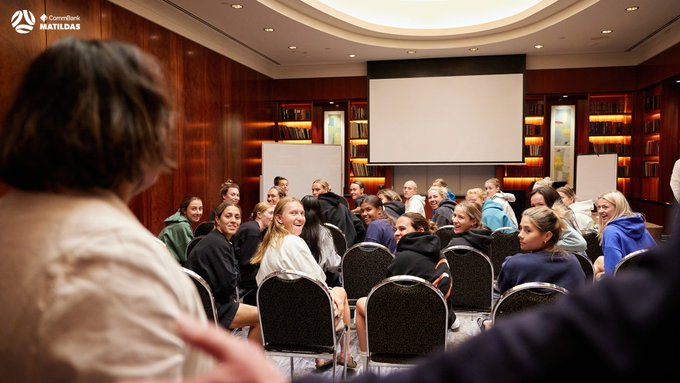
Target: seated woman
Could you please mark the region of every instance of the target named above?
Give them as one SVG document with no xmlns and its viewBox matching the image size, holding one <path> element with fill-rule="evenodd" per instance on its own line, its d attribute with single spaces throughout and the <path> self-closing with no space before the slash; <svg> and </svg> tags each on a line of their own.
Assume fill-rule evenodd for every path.
<svg viewBox="0 0 680 383">
<path fill-rule="evenodd" d="M 453 218 L 454 236 L 450 241 L 447 246 L 462 245 L 470 246 L 480 251 L 485 255 L 489 254 L 490 239 L 491 231 L 482 224 L 482 212 L 476 204 L 468 201 L 464 201 L 456 205 Z"/>
<path fill-rule="evenodd" d="M 308 246 L 300 236 L 306 221 L 303 205 L 299 200 L 291 197 L 283 197 L 275 207 L 273 220 L 256 254 L 252 259 L 251 263 L 261 265 L 256 278 L 258 285 L 263 281 L 265 277 L 274 272 L 284 270 L 293 270 L 303 272 L 325 284 L 326 276 L 324 272 L 312 255 Z M 337 309 L 336 314 L 336 321 L 343 321 L 349 328 L 350 320 L 350 312 L 345 290 L 341 287 L 329 288 L 330 294 Z M 350 355 L 347 364 L 348 368 L 356 368 L 356 363 Z M 344 353 L 349 354 L 350 350 L 343 350 L 338 363 L 342 365 Z M 329 363 L 318 360 L 317 367 L 321 368 Z M 346 336 L 350 336 L 349 329 Z"/>
<path fill-rule="evenodd" d="M 301 199 L 305 214 L 305 223 L 300 236 L 307 244 L 313 256 L 326 275 L 326 281 L 329 286 L 341 286 L 340 279 L 340 268 L 341 258 L 336 250 L 332 234 L 328 228 L 323 225 L 321 208 L 317 198 L 309 195 Z"/>
<path fill-rule="evenodd" d="M 396 242 L 394 236 L 394 227 L 391 221 L 385 215 L 382 202 L 376 195 L 369 195 L 364 200 L 361 206 L 362 212 L 362 218 L 367 225 L 365 241 L 381 244 L 388 248 L 390 252 L 394 254 L 396 250 Z"/>
<path fill-rule="evenodd" d="M 505 227 L 510 227 L 515 228 L 517 227 L 503 210 L 503 206 L 487 198 L 486 192 L 480 188 L 472 188 L 467 191 L 466 196 L 466 200 L 475 203 L 482 210 L 482 223 L 491 230 L 494 230 Z"/>
<path fill-rule="evenodd" d="M 348 246 L 352 246 L 356 243 L 364 241 L 365 235 L 365 229 L 364 225 L 356 215 L 350 212 L 347 202 L 343 197 L 332 192 L 328 181 L 321 179 L 315 179 L 312 184 L 312 195 L 318 198 L 322 210 L 324 221 L 332 224 L 338 227 L 346 236 Z"/>
<path fill-rule="evenodd" d="M 364 183 L 358 180 L 354 180 L 350 185 L 349 190 L 351 196 L 355 204 L 355 208 L 351 210 L 352 213 L 360 215 L 361 213 L 361 205 L 365 197 L 365 188 Z"/>
<path fill-rule="evenodd" d="M 249 327 L 248 339 L 253 343 L 262 346 L 257 307 L 245 304 L 240 304 L 237 299 L 239 275 L 232 239 L 241 224 L 241 210 L 236 204 L 224 201 L 215 210 L 215 228 L 195 246 L 188 256 L 187 267 L 194 271 L 206 280 L 212 290 L 217 308 L 218 320 L 223 327 L 230 329 L 244 327 Z"/>
<path fill-rule="evenodd" d="M 448 189 L 438 186 L 433 186 L 428 189 L 428 193 L 427 197 L 428 203 L 432 209 L 432 222 L 436 224 L 439 227 L 453 224 L 454 209 L 457 203 L 448 199 Z"/>
<path fill-rule="evenodd" d="M 530 195 L 530 201 L 531 207 L 545 206 L 553 209 L 562 220 L 564 228 L 560 237 L 557 243 L 557 247 L 563 250 L 573 252 L 585 252 L 587 248 L 587 244 L 576 224 L 572 217 L 571 213 L 562 203 L 559 195 L 556 190 L 551 187 L 545 186 L 533 189 Z"/>
<path fill-rule="evenodd" d="M 578 229 L 583 233 L 595 230 L 592 216 L 594 205 L 592 200 L 578 201 L 574 190 L 569 186 L 562 186 L 556 190 L 561 198 L 562 204 L 570 210 L 576 223 Z"/>
<path fill-rule="evenodd" d="M 397 250 L 394 260 L 388 267 L 386 278 L 397 275 L 408 275 L 420 277 L 434 284 L 442 293 L 449 305 L 449 325 L 451 329 L 459 329 L 460 323 L 451 307 L 448 298 L 451 293 L 452 284 L 448 262 L 441 252 L 439 238 L 433 234 L 433 224 L 419 213 L 408 212 L 398 218 L 394 235 L 397 242 Z M 366 314 L 366 297 L 362 297 L 357 301 L 356 310 L 356 326 L 360 352 L 367 353 L 366 328 L 365 318 Z"/>
<path fill-rule="evenodd" d="M 383 188 L 378 191 L 376 195 L 383 203 L 384 211 L 386 215 L 396 222 L 399 217 L 405 213 L 405 206 L 401 199 L 401 196 L 397 192 L 392 189 L 388 188 Z"/>
<path fill-rule="evenodd" d="M 186 249 L 188 245 L 194 238 L 192 230 L 192 223 L 198 223 L 203 213 L 203 205 L 201 199 L 195 196 L 188 196 L 182 201 L 177 211 L 171 216 L 165 219 L 165 227 L 160 233 L 158 237 L 166 246 L 170 252 L 183 267 L 186 263 Z"/>
<path fill-rule="evenodd" d="M 281 198 L 285 197 L 287 195 L 286 193 L 281 187 L 277 186 L 273 186 L 268 190 L 267 195 L 267 201 L 270 205 L 275 206 Z"/>
<path fill-rule="evenodd" d="M 274 206 L 266 202 L 259 202 L 253 209 L 251 216 L 251 220 L 243 224 L 241 224 L 233 238 L 233 242 L 236 253 L 240 275 L 240 281 L 239 286 L 244 292 L 241 298 L 244 303 L 251 305 L 256 306 L 256 295 L 257 285 L 255 278 L 258 268 L 250 262 L 263 238 L 266 230 L 270 225 L 273 215 Z"/>
<path fill-rule="evenodd" d="M 597 203 L 599 218 L 599 229 L 598 234 L 604 255 L 595 260 L 596 277 L 598 281 L 603 275 L 612 275 L 616 266 L 625 256 L 631 252 L 656 246 L 656 242 L 646 228 L 644 219 L 641 214 L 633 212 L 624 195 L 618 191 L 613 191 L 599 197 Z"/>
<path fill-rule="evenodd" d="M 512 208 L 509 203 L 516 201 L 516 197 L 511 193 L 505 193 L 501 191 L 500 186 L 500 181 L 496 178 L 491 178 L 486 180 L 484 184 L 484 188 L 487 194 L 487 198 L 503 206 L 504 211 L 513 223 L 513 227 L 517 227 L 518 223 L 516 216 Z"/>
</svg>

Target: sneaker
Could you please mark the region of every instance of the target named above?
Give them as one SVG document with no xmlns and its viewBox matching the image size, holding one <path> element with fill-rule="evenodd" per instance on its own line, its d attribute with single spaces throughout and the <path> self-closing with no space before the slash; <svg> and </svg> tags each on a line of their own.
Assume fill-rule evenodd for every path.
<svg viewBox="0 0 680 383">
<path fill-rule="evenodd" d="M 487 330 L 485 324 L 489 319 L 487 318 L 480 317 L 478 318 L 477 319 L 477 323 L 481 332 L 485 332 Z"/>
<path fill-rule="evenodd" d="M 456 331 L 459 330 L 460 326 L 460 323 L 459 318 L 456 318 L 452 325 L 451 324 L 450 328 L 452 331 Z"/>
</svg>

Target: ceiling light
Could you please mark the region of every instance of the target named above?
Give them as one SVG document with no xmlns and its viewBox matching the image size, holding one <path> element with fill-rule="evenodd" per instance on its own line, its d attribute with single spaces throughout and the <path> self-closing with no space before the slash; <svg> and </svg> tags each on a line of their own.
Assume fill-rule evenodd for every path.
<svg viewBox="0 0 680 383">
<path fill-rule="evenodd" d="M 407 54 L 414 54 L 417 52 L 414 50 L 411 50 L 407 51 Z"/>
<path fill-rule="evenodd" d="M 329 104 L 333 105 L 334 103 L 334 101 L 330 101 Z"/>
<path fill-rule="evenodd" d="M 291 50 L 295 50 L 298 48 L 295 46 L 289 46 L 288 48 Z"/>
<path fill-rule="evenodd" d="M 625 10 L 629 12 L 635 11 L 639 9 L 639 6 L 630 6 L 625 9 Z"/>
<path fill-rule="evenodd" d="M 609 34 L 613 32 L 612 30 L 608 29 L 604 30 L 602 30 L 601 33 L 604 34 Z"/>
<path fill-rule="evenodd" d="M 231 4 L 230 6 L 234 9 L 242 9 L 243 7 L 243 5 L 239 4 Z"/>
<path fill-rule="evenodd" d="M 352 58 L 356 57 L 356 54 L 349 54 L 348 57 Z"/>
<path fill-rule="evenodd" d="M 273 32 L 275 29 L 271 27 L 267 27 L 263 29 L 265 32 Z"/>
<path fill-rule="evenodd" d="M 538 44 L 534 46 L 536 49 L 540 49 L 544 47 L 542 46 L 544 45 Z"/>
<path fill-rule="evenodd" d="M 561 97 L 565 98 L 568 98 L 568 95 L 564 95 Z"/>
<path fill-rule="evenodd" d="M 476 51 L 480 48 L 474 47 L 470 48 L 469 47 L 469 51 Z"/>
</svg>

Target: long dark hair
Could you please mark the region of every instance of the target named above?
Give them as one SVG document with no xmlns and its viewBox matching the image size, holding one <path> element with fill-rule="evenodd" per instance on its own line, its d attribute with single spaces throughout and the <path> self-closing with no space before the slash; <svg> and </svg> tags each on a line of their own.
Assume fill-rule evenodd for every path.
<svg viewBox="0 0 680 383">
<path fill-rule="evenodd" d="M 321 225 L 323 224 L 323 217 L 321 208 L 318 199 L 312 195 L 307 195 L 301 200 L 305 213 L 305 218 L 306 220 L 301 233 L 300 236 L 307 244 L 316 261 L 319 262 L 321 253 L 320 240 L 322 233 Z"/>
</svg>

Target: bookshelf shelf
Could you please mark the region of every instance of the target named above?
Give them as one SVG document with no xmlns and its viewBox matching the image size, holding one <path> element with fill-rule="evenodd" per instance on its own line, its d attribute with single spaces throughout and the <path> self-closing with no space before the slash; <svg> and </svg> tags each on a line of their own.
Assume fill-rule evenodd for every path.
<svg viewBox="0 0 680 383">
<path fill-rule="evenodd" d="M 276 140 L 289 143 L 312 143 L 312 102 L 308 103 L 280 103 L 278 108 L 279 114 L 279 118 L 276 127 L 276 132 L 275 136 Z"/>
<path fill-rule="evenodd" d="M 349 110 L 349 126 L 347 144 L 347 158 L 346 165 L 348 177 L 347 185 L 356 180 L 361 180 L 365 187 L 365 194 L 375 194 L 381 188 L 388 185 L 391 175 L 391 168 L 384 166 L 374 166 L 368 165 L 368 150 L 369 146 L 368 134 L 369 130 L 368 121 L 368 103 L 365 101 L 350 101 L 348 106 Z"/>
</svg>

